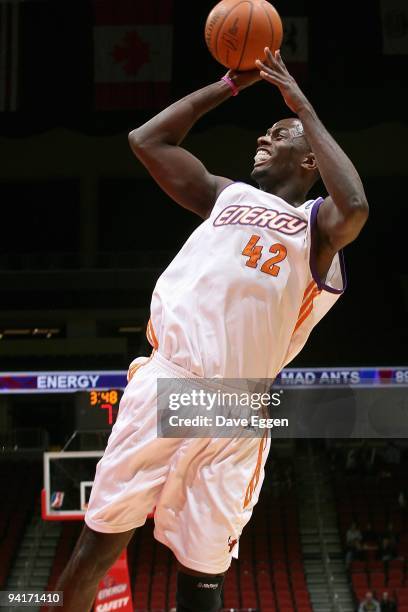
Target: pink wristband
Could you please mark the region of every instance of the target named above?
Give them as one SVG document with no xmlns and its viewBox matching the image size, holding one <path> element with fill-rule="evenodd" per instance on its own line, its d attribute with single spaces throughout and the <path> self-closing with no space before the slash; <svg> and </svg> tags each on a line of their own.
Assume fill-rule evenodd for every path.
<svg viewBox="0 0 408 612">
<path fill-rule="evenodd" d="M 229 86 L 232 91 L 232 95 L 235 96 L 237 96 L 239 92 L 239 90 L 236 86 L 232 79 L 231 79 L 226 75 L 221 78 L 222 82 L 223 80 Z"/>
</svg>

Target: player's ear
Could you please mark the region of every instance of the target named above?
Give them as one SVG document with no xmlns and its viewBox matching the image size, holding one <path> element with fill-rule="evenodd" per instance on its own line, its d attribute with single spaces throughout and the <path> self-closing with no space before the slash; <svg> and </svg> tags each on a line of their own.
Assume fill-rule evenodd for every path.
<svg viewBox="0 0 408 612">
<path fill-rule="evenodd" d="M 301 165 L 305 170 L 317 170 L 317 164 L 315 156 L 313 152 L 308 152 L 304 157 L 302 162 Z"/>
</svg>

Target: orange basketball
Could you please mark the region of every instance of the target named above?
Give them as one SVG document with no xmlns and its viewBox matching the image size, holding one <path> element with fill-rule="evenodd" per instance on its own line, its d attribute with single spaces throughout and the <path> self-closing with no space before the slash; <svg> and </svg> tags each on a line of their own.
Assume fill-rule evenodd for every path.
<svg viewBox="0 0 408 612">
<path fill-rule="evenodd" d="M 280 48 L 283 35 L 283 31 L 281 19 L 275 8 L 267 0 L 222 0 L 210 12 L 206 21 L 205 30 L 205 39 L 209 50 L 215 59 L 226 67 L 242 71 L 255 69 L 255 59 L 264 57 L 264 48 L 269 47 L 272 52 Z"/>
</svg>

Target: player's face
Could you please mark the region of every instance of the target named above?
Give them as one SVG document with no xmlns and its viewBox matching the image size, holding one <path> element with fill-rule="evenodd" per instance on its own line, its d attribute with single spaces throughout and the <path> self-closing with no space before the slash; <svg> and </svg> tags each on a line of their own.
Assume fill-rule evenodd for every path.
<svg viewBox="0 0 408 612">
<path fill-rule="evenodd" d="M 260 137 L 257 142 L 257 148 L 254 160 L 254 165 L 251 177 L 262 187 L 271 188 L 282 181 L 288 180 L 296 172 L 304 158 L 305 151 L 305 147 L 303 127 L 301 123 L 298 119 L 285 119 L 276 123 L 269 129 L 265 135 Z"/>
</svg>

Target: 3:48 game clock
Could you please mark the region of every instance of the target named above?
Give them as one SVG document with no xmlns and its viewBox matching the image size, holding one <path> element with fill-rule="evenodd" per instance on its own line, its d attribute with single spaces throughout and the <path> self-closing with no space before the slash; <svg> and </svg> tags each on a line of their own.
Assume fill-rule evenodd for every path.
<svg viewBox="0 0 408 612">
<path fill-rule="evenodd" d="M 109 390 L 98 391 L 94 390 L 89 392 L 89 407 L 95 407 L 107 410 L 107 416 L 109 425 L 112 425 L 116 417 L 119 406 L 120 401 L 123 391 L 116 389 L 107 389 Z"/>
</svg>

